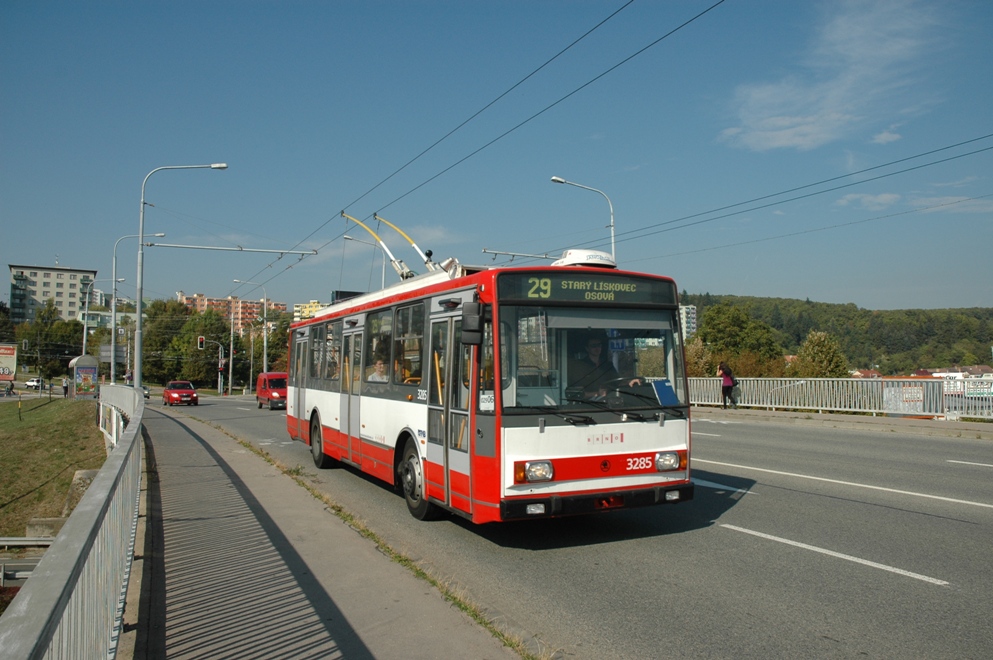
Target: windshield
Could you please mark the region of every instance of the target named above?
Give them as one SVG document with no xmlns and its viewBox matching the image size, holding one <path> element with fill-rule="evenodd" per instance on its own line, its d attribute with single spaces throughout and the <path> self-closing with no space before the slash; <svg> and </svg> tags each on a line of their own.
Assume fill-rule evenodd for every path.
<svg viewBox="0 0 993 660">
<path fill-rule="evenodd" d="M 279 378 L 270 378 L 268 382 L 269 382 L 269 389 L 285 389 L 287 386 L 287 379 L 281 377 Z"/>
<path fill-rule="evenodd" d="M 687 405 L 688 399 L 684 386 L 683 352 L 678 327 L 678 311 L 673 309 L 638 309 L 549 307 L 506 305 L 500 307 L 500 384 L 505 412 L 533 412 L 533 408 L 570 410 L 657 410 L 663 407 Z"/>
</svg>

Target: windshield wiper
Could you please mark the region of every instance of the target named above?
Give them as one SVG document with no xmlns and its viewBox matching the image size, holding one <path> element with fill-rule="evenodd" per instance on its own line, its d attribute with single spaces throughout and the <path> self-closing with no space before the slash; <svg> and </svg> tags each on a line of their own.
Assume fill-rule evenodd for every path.
<svg viewBox="0 0 993 660">
<path fill-rule="evenodd" d="M 553 407 L 549 406 L 515 406 L 514 409 L 525 409 L 548 413 L 559 417 L 572 425 L 584 424 L 589 425 L 596 425 L 596 420 L 591 417 L 584 415 L 572 415 L 561 412 Z"/>
<path fill-rule="evenodd" d="M 589 404 L 602 410 L 606 410 L 624 418 L 634 419 L 636 421 L 645 421 L 648 419 L 639 413 L 631 411 L 619 410 L 611 407 L 607 404 L 601 401 L 585 399 L 574 399 L 570 398 L 565 400 L 570 403 Z"/>
</svg>

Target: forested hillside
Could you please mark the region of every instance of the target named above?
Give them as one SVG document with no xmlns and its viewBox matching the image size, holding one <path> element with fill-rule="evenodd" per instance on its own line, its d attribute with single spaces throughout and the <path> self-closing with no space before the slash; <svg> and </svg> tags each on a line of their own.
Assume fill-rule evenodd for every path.
<svg viewBox="0 0 993 660">
<path fill-rule="evenodd" d="M 993 343 L 993 308 L 946 309 L 936 310 L 892 310 L 876 311 L 859 308 L 853 304 L 819 303 L 805 300 L 700 294 L 682 292 L 680 303 L 686 305 L 696 305 L 699 320 L 707 309 L 716 305 L 728 305 L 740 308 L 752 318 L 773 328 L 777 334 L 777 339 L 787 354 L 795 354 L 811 330 L 826 332 L 838 341 L 852 369 L 875 366 L 885 375 L 911 373 L 918 368 L 941 368 L 991 363 L 991 347 Z"/>
</svg>

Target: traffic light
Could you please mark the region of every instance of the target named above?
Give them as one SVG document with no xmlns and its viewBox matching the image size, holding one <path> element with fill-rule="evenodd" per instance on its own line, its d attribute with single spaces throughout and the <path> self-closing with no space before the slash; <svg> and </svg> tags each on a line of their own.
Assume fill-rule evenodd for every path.
<svg viewBox="0 0 993 660">
<path fill-rule="evenodd" d="M 198 344 L 198 349 L 200 350 L 204 350 L 205 346 L 205 337 L 203 336 L 198 336 L 197 340 Z"/>
</svg>

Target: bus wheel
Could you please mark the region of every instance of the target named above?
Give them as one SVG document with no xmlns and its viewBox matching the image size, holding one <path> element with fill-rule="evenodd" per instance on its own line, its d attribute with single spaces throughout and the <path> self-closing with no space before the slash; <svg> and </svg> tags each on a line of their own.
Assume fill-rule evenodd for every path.
<svg viewBox="0 0 993 660">
<path fill-rule="evenodd" d="M 315 466 L 319 469 L 326 469 L 333 466 L 334 460 L 328 456 L 323 451 L 323 444 L 320 419 L 315 415 L 311 422 L 310 438 L 311 444 L 311 451 Z"/>
<path fill-rule="evenodd" d="M 438 508 L 427 500 L 425 494 L 425 486 L 422 466 L 416 445 L 411 439 L 405 446 L 402 462 L 399 467 L 399 475 L 403 492 L 408 509 L 415 518 L 421 520 L 427 520 L 436 518 L 439 512 Z"/>
</svg>

